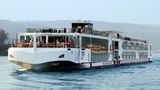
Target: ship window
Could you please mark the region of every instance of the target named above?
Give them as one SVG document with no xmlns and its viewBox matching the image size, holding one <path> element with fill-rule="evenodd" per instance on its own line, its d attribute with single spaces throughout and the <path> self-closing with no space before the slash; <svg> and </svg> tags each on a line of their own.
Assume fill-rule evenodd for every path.
<svg viewBox="0 0 160 90">
<path fill-rule="evenodd" d="M 52 43 L 55 42 L 55 37 L 53 36 L 48 36 L 48 43 Z"/>
<path fill-rule="evenodd" d="M 43 43 L 46 43 L 46 36 L 42 36 L 42 39 Z"/>
<path fill-rule="evenodd" d="M 83 37 L 82 38 L 82 48 L 90 48 L 94 53 L 94 51 L 96 52 L 100 51 L 104 51 L 107 52 L 108 50 L 108 40 L 95 38 Z"/>
<path fill-rule="evenodd" d="M 133 50 L 134 50 L 134 43 L 132 41 L 130 44 L 130 49 Z"/>
<path fill-rule="evenodd" d="M 20 36 L 20 42 L 24 42 L 25 40 L 25 36 Z"/>
<path fill-rule="evenodd" d="M 32 37 L 30 36 L 20 36 L 20 42 L 31 42 Z"/>
<path fill-rule="evenodd" d="M 91 38 L 87 37 L 82 37 L 82 47 L 83 49 L 87 48 L 91 48 L 92 47 Z"/>
<path fill-rule="evenodd" d="M 26 40 L 24 41 L 28 42 L 31 42 L 31 36 L 26 36 Z"/>
<path fill-rule="evenodd" d="M 46 36 L 37 36 L 36 38 L 36 42 L 39 43 L 46 43 Z"/>
<path fill-rule="evenodd" d="M 125 51 L 127 48 L 127 42 L 123 42 L 122 45 L 122 47 Z"/>
<path fill-rule="evenodd" d="M 119 49 L 119 42 L 117 41 L 112 41 L 112 47 L 115 49 Z"/>
<path fill-rule="evenodd" d="M 86 37 L 82 37 L 82 48 L 85 48 L 83 49 L 87 48 L 91 49 L 91 53 L 92 55 L 91 60 L 94 61 L 99 61 L 104 60 L 102 61 L 107 60 L 108 60 L 109 56 L 108 51 L 108 40 L 104 39 L 94 38 Z"/>
<path fill-rule="evenodd" d="M 69 44 L 70 40 L 72 43 L 71 48 L 79 48 L 79 36 L 68 36 L 68 38 L 66 38 L 66 40 Z M 69 46 L 67 45 L 67 47 L 71 47 Z"/>
<path fill-rule="evenodd" d="M 33 42 L 32 44 L 33 40 L 33 37 L 30 35 L 20 35 L 19 38 L 18 42 L 16 44 L 17 47 L 33 47 Z"/>
<path fill-rule="evenodd" d="M 138 47 L 140 47 L 139 43 L 136 43 L 136 50 L 137 50 L 141 49 Z"/>
</svg>

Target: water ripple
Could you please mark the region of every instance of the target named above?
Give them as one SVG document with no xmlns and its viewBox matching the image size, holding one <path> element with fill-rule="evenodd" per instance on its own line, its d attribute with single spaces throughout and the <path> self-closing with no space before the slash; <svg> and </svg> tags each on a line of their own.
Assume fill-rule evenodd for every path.
<svg viewBox="0 0 160 90">
<path fill-rule="evenodd" d="M 6 57 L 3 57 L 3 59 L 0 63 L 0 71 L 1 69 L 0 78 L 0 90 L 160 90 L 160 58 L 158 58 L 154 59 L 154 62 L 145 64 L 129 65 L 122 66 L 111 68 L 94 69 L 88 70 L 77 71 L 69 72 L 42 72 L 22 71 L 17 71 L 12 64 L 8 62 Z"/>
</svg>

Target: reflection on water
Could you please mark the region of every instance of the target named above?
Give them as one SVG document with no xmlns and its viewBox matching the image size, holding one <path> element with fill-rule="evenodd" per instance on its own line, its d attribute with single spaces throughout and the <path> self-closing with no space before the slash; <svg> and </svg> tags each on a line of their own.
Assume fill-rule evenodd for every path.
<svg viewBox="0 0 160 90">
<path fill-rule="evenodd" d="M 157 89 L 158 90 L 160 87 L 160 63 L 159 59 L 155 59 L 155 61 L 151 63 L 145 64 L 141 64 L 133 65 L 123 66 L 112 68 L 95 69 L 78 71 L 66 72 L 40 72 L 24 71 L 20 71 L 16 70 L 15 65 L 7 61 L 7 57 L 0 57 L 0 72 L 1 70 L 0 77 L 0 90 L 51 90 L 118 90 L 147 90 L 153 90 Z"/>
</svg>

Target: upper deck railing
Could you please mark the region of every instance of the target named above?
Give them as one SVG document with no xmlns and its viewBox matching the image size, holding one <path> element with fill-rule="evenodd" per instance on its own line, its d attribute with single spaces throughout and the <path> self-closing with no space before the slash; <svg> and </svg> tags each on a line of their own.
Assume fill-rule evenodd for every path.
<svg viewBox="0 0 160 90">
<path fill-rule="evenodd" d="M 124 36 L 124 33 L 115 31 L 110 31 L 102 30 L 104 31 L 94 30 L 89 30 L 86 28 L 79 29 L 77 28 L 27 28 L 27 33 L 81 33 L 95 35 L 114 38 L 125 40 L 128 41 L 132 41 L 146 43 L 148 42 L 146 40 L 142 40 L 128 37 Z"/>
</svg>

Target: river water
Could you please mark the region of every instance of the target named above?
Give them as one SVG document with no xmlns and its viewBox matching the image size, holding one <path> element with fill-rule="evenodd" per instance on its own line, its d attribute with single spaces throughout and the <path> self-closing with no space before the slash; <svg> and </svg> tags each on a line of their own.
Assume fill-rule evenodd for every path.
<svg viewBox="0 0 160 90">
<path fill-rule="evenodd" d="M 0 90 L 160 90 L 160 58 L 156 58 L 152 60 L 155 62 L 144 64 L 130 65 L 126 66 L 122 66 L 111 68 L 96 69 L 67 72 L 39 72 L 23 71 L 19 71 L 17 70 L 17 66 L 11 63 L 7 60 L 7 57 L 0 57 Z"/>
</svg>

